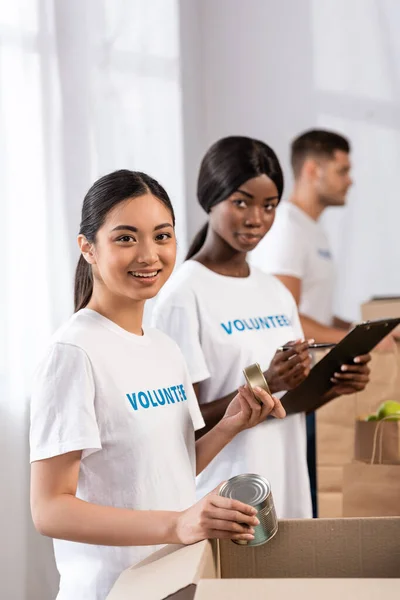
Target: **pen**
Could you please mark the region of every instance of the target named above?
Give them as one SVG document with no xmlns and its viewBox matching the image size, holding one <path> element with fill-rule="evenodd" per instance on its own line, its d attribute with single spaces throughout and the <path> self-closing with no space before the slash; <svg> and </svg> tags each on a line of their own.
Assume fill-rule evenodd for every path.
<svg viewBox="0 0 400 600">
<path fill-rule="evenodd" d="M 337 344 L 333 343 L 316 343 L 308 345 L 308 349 L 316 350 L 317 349 L 327 349 L 332 348 Z M 293 347 L 292 345 L 288 345 L 286 346 L 282 346 L 277 349 L 280 351 L 284 351 L 292 349 Z"/>
</svg>

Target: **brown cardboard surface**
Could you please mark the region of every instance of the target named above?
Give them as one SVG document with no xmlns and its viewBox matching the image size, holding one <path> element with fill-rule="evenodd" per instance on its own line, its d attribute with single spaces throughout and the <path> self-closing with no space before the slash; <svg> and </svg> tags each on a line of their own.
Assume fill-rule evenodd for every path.
<svg viewBox="0 0 400 600">
<path fill-rule="evenodd" d="M 371 300 L 361 305 L 361 311 L 363 320 L 371 320 L 383 318 L 393 318 L 400 317 L 400 298 L 393 298 L 391 299 L 381 299 Z"/>
<path fill-rule="evenodd" d="M 337 469 L 342 469 L 344 465 L 350 463 L 354 457 L 355 426 L 358 417 L 363 416 L 376 411 L 381 402 L 388 399 L 399 399 L 400 393 L 400 352 L 372 352 L 370 383 L 362 393 L 341 397 L 327 404 L 316 412 L 317 422 L 316 431 L 317 435 L 318 499 L 320 517 L 337 517 L 342 515 L 342 506 L 340 493 L 342 486 L 338 486 L 339 481 Z M 322 468 L 324 472 L 320 475 Z"/>
<path fill-rule="evenodd" d="M 316 578 L 400 578 L 400 518 L 375 518 L 371 519 L 325 519 L 280 521 L 277 535 L 267 544 L 257 547 L 238 546 L 229 541 L 219 544 L 221 578 L 245 579 L 249 586 L 265 585 L 251 582 L 249 578 L 257 579 L 264 578 L 270 579 L 285 578 L 280 585 L 282 590 L 284 584 L 290 587 L 287 578 L 310 578 L 299 585 L 305 588 L 309 582 L 313 589 L 318 589 L 318 584 L 311 582 Z M 142 564 L 122 572 L 107 600 L 165 600 L 187 600 L 200 599 L 195 594 L 196 586 L 201 579 L 218 579 L 219 573 L 217 555 L 210 542 L 205 541 L 178 549 L 172 547 L 155 554 Z"/>
<path fill-rule="evenodd" d="M 221 542 L 220 547 L 221 574 L 222 578 L 258 578 L 262 577 L 285 578 L 348 578 L 368 577 L 377 578 L 400 577 L 400 519 L 333 519 L 289 520 L 280 522 L 278 533 L 269 543 L 258 547 L 239 546 L 230 542 Z"/>
<path fill-rule="evenodd" d="M 319 466 L 317 473 L 318 482 L 322 489 L 327 492 L 341 492 L 343 485 L 343 466 Z"/>
<path fill-rule="evenodd" d="M 317 444 L 318 466 L 340 466 L 350 461 L 353 457 L 354 445 L 354 430 L 356 414 L 356 402 L 355 395 L 343 396 L 332 401 L 317 411 L 316 415 L 317 421 Z"/>
<path fill-rule="evenodd" d="M 380 465 L 354 461 L 354 462 L 344 467 L 343 490 L 343 515 L 347 517 L 356 517 L 400 516 L 400 465 Z"/>
<path fill-rule="evenodd" d="M 317 470 L 317 479 L 319 492 L 318 495 L 318 513 L 320 518 L 337 518 L 342 516 L 342 498 L 343 476 L 343 466 L 329 466 L 319 466 Z"/>
<path fill-rule="evenodd" d="M 361 307 L 362 317 L 365 320 L 370 320 L 382 318 L 395 318 L 400 316 L 400 298 L 393 298 L 389 299 L 380 299 L 372 300 L 363 304 Z M 400 401 L 400 341 L 397 344 L 398 353 L 397 351 L 397 362 L 398 366 L 397 373 L 393 386 L 393 392 L 385 397 L 384 399 L 391 399 Z"/>
<path fill-rule="evenodd" d="M 108 596 L 106 600 L 161 600 L 167 597 L 176 600 L 193 600 L 195 587 L 201 577 L 213 578 L 217 576 L 217 561 L 215 555 L 216 546 L 205 540 L 191 546 L 167 546 L 154 554 L 138 565 L 124 571 L 119 578 Z"/>
<path fill-rule="evenodd" d="M 400 593 L 400 580 L 374 579 L 366 581 L 361 579 L 317 579 L 313 580 L 295 579 L 286 580 L 278 579 L 259 579 L 245 580 L 241 579 L 221 580 L 205 580 L 199 582 L 195 595 L 194 600 L 209 600 L 213 599 L 224 600 L 260 599 L 271 598 L 295 598 L 299 600 L 338 600 L 353 600 L 358 597 L 364 600 L 398 600 Z"/>
<path fill-rule="evenodd" d="M 318 513 L 320 518 L 338 518 L 343 516 L 343 496 L 342 492 L 319 492 L 318 497 Z"/>
</svg>

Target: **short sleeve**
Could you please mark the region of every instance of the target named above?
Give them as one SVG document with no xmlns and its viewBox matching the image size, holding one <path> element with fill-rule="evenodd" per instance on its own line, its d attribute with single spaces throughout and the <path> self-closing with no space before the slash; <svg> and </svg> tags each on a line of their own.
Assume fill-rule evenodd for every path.
<svg viewBox="0 0 400 600">
<path fill-rule="evenodd" d="M 271 229 L 257 247 L 251 254 L 251 263 L 263 271 L 276 275 L 284 275 L 296 277 L 302 280 L 306 276 L 307 254 L 307 241 L 304 237 L 304 230 L 297 224 L 291 221 L 284 215 L 280 218 L 278 214 Z"/>
<path fill-rule="evenodd" d="M 30 451 L 31 462 L 56 456 L 77 450 L 83 450 L 82 458 L 102 448 L 96 417 L 94 403 L 95 393 L 95 386 L 90 362 L 85 352 L 77 346 L 61 343 L 56 343 L 50 349 L 47 355 L 38 368 L 34 379 L 31 400 Z"/>
<path fill-rule="evenodd" d="M 174 300 L 174 296 L 159 300 L 156 305 L 152 317 L 152 325 L 163 331 L 177 343 L 183 355 L 188 368 L 192 383 L 197 383 L 209 378 L 210 374 L 201 345 L 200 334 L 200 329 L 195 298 L 193 293 L 185 291 L 179 301 L 179 303 Z"/>
</svg>

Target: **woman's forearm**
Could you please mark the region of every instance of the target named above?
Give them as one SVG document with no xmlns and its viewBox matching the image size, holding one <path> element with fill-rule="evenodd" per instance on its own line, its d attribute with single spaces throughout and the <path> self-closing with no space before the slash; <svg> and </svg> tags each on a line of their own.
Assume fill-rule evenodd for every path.
<svg viewBox="0 0 400 600">
<path fill-rule="evenodd" d="M 177 536 L 177 524 L 180 513 L 169 511 L 143 511 L 103 506 L 90 503 L 81 500 L 70 494 L 61 494 L 42 502 L 40 507 L 36 507 L 33 511 L 33 517 L 36 528 L 41 534 L 53 538 L 98 545 L 113 546 L 134 546 L 179 543 Z"/>
<path fill-rule="evenodd" d="M 202 472 L 213 459 L 233 438 L 232 434 L 227 433 L 221 425 L 217 424 L 214 428 L 207 432 L 206 434 L 196 441 L 196 475 Z"/>
<path fill-rule="evenodd" d="M 196 439 L 199 439 L 212 430 L 220 421 L 223 417 L 230 403 L 237 393 L 236 391 L 224 397 L 208 403 L 200 404 L 200 409 L 206 426 L 196 432 Z"/>
</svg>

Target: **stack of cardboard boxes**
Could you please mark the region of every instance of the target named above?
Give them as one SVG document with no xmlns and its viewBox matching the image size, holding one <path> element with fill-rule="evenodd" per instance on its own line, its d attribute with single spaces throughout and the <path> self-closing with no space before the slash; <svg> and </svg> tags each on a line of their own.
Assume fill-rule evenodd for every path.
<svg viewBox="0 0 400 600">
<path fill-rule="evenodd" d="M 355 447 L 355 428 L 357 419 L 375 411 L 384 400 L 393 400 L 400 401 L 400 344 L 398 349 L 391 352 L 373 352 L 371 364 L 371 379 L 369 385 L 362 393 L 341 397 L 331 402 L 317 411 L 318 503 L 320 517 L 338 517 L 342 516 L 343 467 L 354 459 Z M 392 317 L 400 317 L 400 298 L 373 300 L 362 305 L 362 320 L 370 320 Z"/>
</svg>

